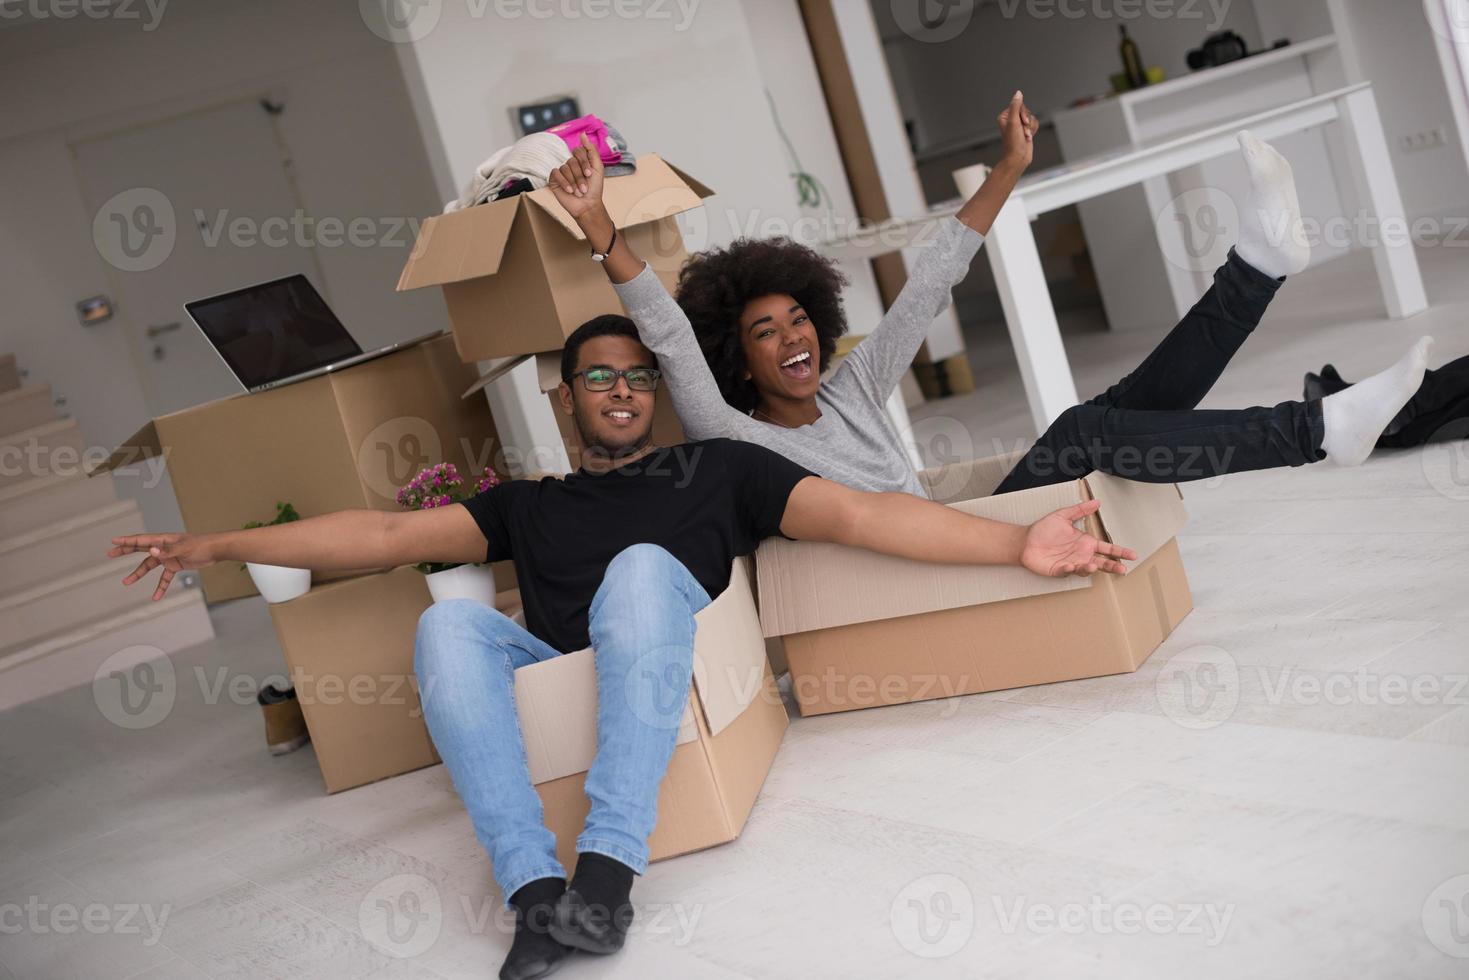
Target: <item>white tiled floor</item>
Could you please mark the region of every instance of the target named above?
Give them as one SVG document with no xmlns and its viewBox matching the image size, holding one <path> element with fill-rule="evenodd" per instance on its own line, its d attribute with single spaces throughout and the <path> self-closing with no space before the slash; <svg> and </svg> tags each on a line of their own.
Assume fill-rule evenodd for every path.
<svg viewBox="0 0 1469 980">
<path fill-rule="evenodd" d="M 1461 446 L 1377 455 L 1357 472 L 1324 467 L 1241 476 L 1185 489 L 1192 520 L 1182 543 L 1198 609 L 1135 675 L 795 721 L 744 835 L 735 844 L 655 865 L 638 885 L 639 932 L 616 958 L 572 960 L 563 977 L 858 977 L 1464 977 L 1468 971 L 1469 872 L 1469 463 Z M 77 977 L 197 980 L 204 977 L 417 980 L 493 976 L 507 943 L 489 868 L 441 766 L 327 798 L 309 749 L 277 760 L 266 755 L 254 700 L 206 704 L 200 690 L 224 676 L 265 677 L 282 666 L 263 605 L 250 599 L 215 608 L 218 640 L 174 658 L 178 701 L 162 724 L 131 732 L 105 721 L 84 688 L 0 715 L 0 980 Z M 1351 378 L 1388 362 L 1420 332 L 1438 336 L 1437 362 L 1469 352 L 1469 267 L 1456 249 L 1424 253 L 1435 309 L 1407 323 L 1379 320 L 1367 257 L 1354 257 L 1295 279 L 1205 405 L 1269 403 L 1297 396 L 1302 371 L 1330 358 Z M 974 352 L 984 390 L 926 408 L 1008 444 L 1029 434 L 1006 348 L 979 339 Z M 1141 356 L 1158 335 L 1076 333 L 1067 342 L 1083 393 L 1101 388 Z M 404 946 L 372 917 L 384 884 L 407 880 L 439 904 L 429 930 Z"/>
</svg>

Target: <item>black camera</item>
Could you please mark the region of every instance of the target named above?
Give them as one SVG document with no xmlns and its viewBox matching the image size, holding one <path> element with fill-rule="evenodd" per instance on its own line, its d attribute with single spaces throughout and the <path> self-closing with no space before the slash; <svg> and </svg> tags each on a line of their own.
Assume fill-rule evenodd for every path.
<svg viewBox="0 0 1469 980">
<path fill-rule="evenodd" d="M 1249 53 L 1244 39 L 1234 32 L 1226 30 L 1207 37 L 1201 48 L 1189 51 L 1186 56 L 1188 67 L 1195 71 L 1228 63 L 1246 58 Z"/>
</svg>

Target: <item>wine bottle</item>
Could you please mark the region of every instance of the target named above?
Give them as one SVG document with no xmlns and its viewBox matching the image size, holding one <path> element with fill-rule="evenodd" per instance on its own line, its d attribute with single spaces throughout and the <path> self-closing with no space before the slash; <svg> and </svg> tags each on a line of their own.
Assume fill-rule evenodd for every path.
<svg viewBox="0 0 1469 980">
<path fill-rule="evenodd" d="M 1129 89 L 1134 89 L 1145 87 L 1148 83 L 1145 70 L 1137 44 L 1128 36 L 1126 25 L 1119 25 L 1119 29 L 1122 39 L 1120 49 L 1126 79 Z"/>
</svg>

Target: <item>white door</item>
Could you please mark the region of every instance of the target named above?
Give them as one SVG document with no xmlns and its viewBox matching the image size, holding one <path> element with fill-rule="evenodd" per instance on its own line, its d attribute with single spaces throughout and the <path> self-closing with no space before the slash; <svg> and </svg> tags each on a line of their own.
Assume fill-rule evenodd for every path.
<svg viewBox="0 0 1469 980">
<path fill-rule="evenodd" d="M 184 311 L 185 302 L 291 274 L 304 273 L 326 295 L 309 234 L 291 178 L 289 157 L 271 116 L 259 102 L 251 100 L 228 104 L 76 143 L 73 147 L 83 193 L 94 219 L 92 235 L 118 289 L 116 320 L 99 328 L 127 331 L 134 364 L 150 413 L 155 416 L 197 405 L 241 390 L 238 383 Z"/>
</svg>

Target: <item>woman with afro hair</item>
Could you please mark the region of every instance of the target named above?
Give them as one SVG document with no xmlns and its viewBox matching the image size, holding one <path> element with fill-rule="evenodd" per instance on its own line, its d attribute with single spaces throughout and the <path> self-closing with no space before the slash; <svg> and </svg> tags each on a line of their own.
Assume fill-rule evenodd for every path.
<svg viewBox="0 0 1469 980">
<path fill-rule="evenodd" d="M 926 495 L 884 406 L 917 353 L 935 316 L 942 312 L 1031 158 L 1037 124 L 1018 91 L 998 119 L 1005 152 L 975 195 L 951 218 L 943 219 L 896 300 L 878 325 L 826 379 L 822 377 L 847 326 L 839 294 L 845 280 L 828 259 L 790 240 L 742 240 L 692 257 L 680 274 L 676 300 L 617 232 L 602 200 L 603 171 L 598 153 L 587 143 L 549 177 L 554 195 L 586 235 L 645 344 L 656 356 L 689 439 L 729 438 L 761 444 L 822 476 L 860 490 Z M 1177 482 L 1248 470 L 1301 465 L 1327 458 L 1344 465 L 1357 465 L 1422 380 L 1429 340 L 1418 343 L 1397 365 L 1355 387 L 1328 397 L 1239 410 L 1195 409 L 1257 323 L 1286 276 L 1303 270 L 1309 258 L 1289 163 L 1272 148 L 1245 132 L 1239 138 L 1252 183 L 1252 197 L 1240 211 L 1239 238 L 1206 294 L 1137 369 L 1097 397 L 1062 413 L 995 490 L 996 494 L 1067 481 L 1096 470 L 1144 482 Z"/>
</svg>

